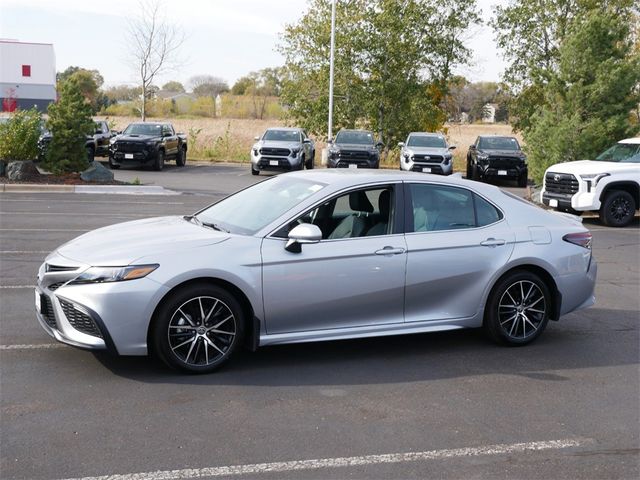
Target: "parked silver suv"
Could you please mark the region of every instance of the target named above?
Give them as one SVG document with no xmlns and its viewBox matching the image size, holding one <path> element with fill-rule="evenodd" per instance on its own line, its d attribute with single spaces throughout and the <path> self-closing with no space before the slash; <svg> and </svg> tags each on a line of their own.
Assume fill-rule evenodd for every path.
<svg viewBox="0 0 640 480">
<path fill-rule="evenodd" d="M 451 150 L 455 149 L 455 146 L 449 146 L 445 138 L 442 134 L 435 133 L 411 132 L 408 136 L 406 142 L 401 142 L 397 145 L 401 147 L 400 158 L 400 170 L 413 171 L 436 174 L 449 175 L 453 172 L 453 160 Z"/>
<path fill-rule="evenodd" d="M 267 129 L 261 137 L 255 137 L 256 142 L 251 149 L 251 170 L 253 175 L 259 175 L 261 170 L 278 170 L 282 171 L 301 170 L 305 168 L 310 169 L 314 168 L 315 147 L 314 143 L 303 129 L 279 127 Z"/>
</svg>

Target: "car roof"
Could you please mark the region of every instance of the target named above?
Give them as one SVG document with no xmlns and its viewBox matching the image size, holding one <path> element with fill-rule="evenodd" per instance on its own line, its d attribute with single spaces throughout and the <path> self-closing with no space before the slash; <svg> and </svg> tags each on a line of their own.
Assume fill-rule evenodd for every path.
<svg viewBox="0 0 640 480">
<path fill-rule="evenodd" d="M 640 137 L 632 137 L 634 138 L 630 138 L 619 141 L 618 143 L 627 144 L 640 144 Z"/>
<path fill-rule="evenodd" d="M 294 127 L 270 127 L 265 130 L 269 131 L 271 130 L 290 131 L 299 131 L 303 130 L 302 128 Z"/>
<path fill-rule="evenodd" d="M 409 136 L 417 136 L 436 137 L 443 137 L 445 136 L 441 133 L 431 132 L 411 132 L 410 131 Z"/>
<path fill-rule="evenodd" d="M 358 132 L 373 133 L 371 130 L 357 129 L 342 129 L 337 133 L 344 132 Z"/>
<path fill-rule="evenodd" d="M 479 135 L 478 138 L 510 138 L 508 139 L 516 138 L 515 136 L 503 135 L 493 134 L 489 134 L 491 135 Z"/>
</svg>

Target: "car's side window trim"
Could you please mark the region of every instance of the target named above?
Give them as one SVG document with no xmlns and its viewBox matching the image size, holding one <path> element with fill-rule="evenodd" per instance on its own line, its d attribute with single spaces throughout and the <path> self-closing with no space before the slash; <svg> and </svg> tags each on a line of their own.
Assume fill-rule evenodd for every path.
<svg viewBox="0 0 640 480">
<path fill-rule="evenodd" d="M 336 199 L 346 194 L 360 190 L 371 190 L 387 186 L 393 188 L 394 208 L 401 208 L 405 203 L 404 199 L 403 182 L 394 181 L 396 182 L 383 182 L 365 185 L 347 187 L 339 191 L 335 192 L 330 196 L 319 200 L 311 206 L 307 208 L 302 212 L 291 217 L 286 221 L 280 224 L 268 234 L 264 237 L 281 240 L 287 239 L 276 235 L 279 231 L 297 219 L 306 215 L 326 203 Z M 398 214 L 396 209 L 393 215 L 393 229 L 392 233 L 382 235 L 331 239 L 322 239 L 323 242 L 342 240 L 354 240 L 362 238 L 374 238 L 382 236 L 404 235 L 404 218 L 397 218 L 403 216 Z"/>
<path fill-rule="evenodd" d="M 429 182 L 412 181 L 410 182 L 405 182 L 404 191 L 404 198 L 405 211 L 404 219 L 405 225 L 403 230 L 405 234 L 422 234 L 463 231 L 477 230 L 493 226 L 501 222 L 505 221 L 505 216 L 504 211 L 483 195 L 473 189 L 457 185 L 443 184 L 437 184 Z M 472 227 L 452 229 L 424 231 L 418 232 L 414 231 L 413 206 L 413 201 L 411 191 L 411 185 L 418 185 L 441 186 L 465 190 L 471 193 L 474 213 L 474 219 L 476 226 Z M 500 214 L 500 218 L 496 221 L 486 225 L 478 226 L 477 212 L 475 195 L 481 198 L 497 210 Z"/>
</svg>

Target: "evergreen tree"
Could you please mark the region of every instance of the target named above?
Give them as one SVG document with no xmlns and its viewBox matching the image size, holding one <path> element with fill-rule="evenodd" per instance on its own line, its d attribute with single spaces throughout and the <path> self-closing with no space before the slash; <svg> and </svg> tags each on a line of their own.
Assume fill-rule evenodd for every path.
<svg viewBox="0 0 640 480">
<path fill-rule="evenodd" d="M 60 88 L 58 102 L 51 104 L 48 110 L 49 118 L 46 123 L 47 129 L 50 131 L 52 138 L 42 167 L 55 174 L 81 171 L 87 168 L 86 136 L 95 133 L 95 124 L 91 116 L 91 106 L 86 100 L 76 82 L 71 78 L 63 83 Z"/>
</svg>

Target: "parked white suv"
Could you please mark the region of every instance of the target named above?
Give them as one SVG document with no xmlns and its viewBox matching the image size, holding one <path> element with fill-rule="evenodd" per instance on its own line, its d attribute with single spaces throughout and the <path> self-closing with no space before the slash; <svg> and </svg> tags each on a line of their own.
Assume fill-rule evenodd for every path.
<svg viewBox="0 0 640 480">
<path fill-rule="evenodd" d="M 640 205 L 640 136 L 620 141 L 593 160 L 585 160 L 555 164 L 546 170 L 541 195 L 542 203 L 558 210 L 576 214 L 586 211 L 598 211 L 601 221 L 606 225 L 614 227 L 624 227 L 630 223 Z"/>
</svg>

